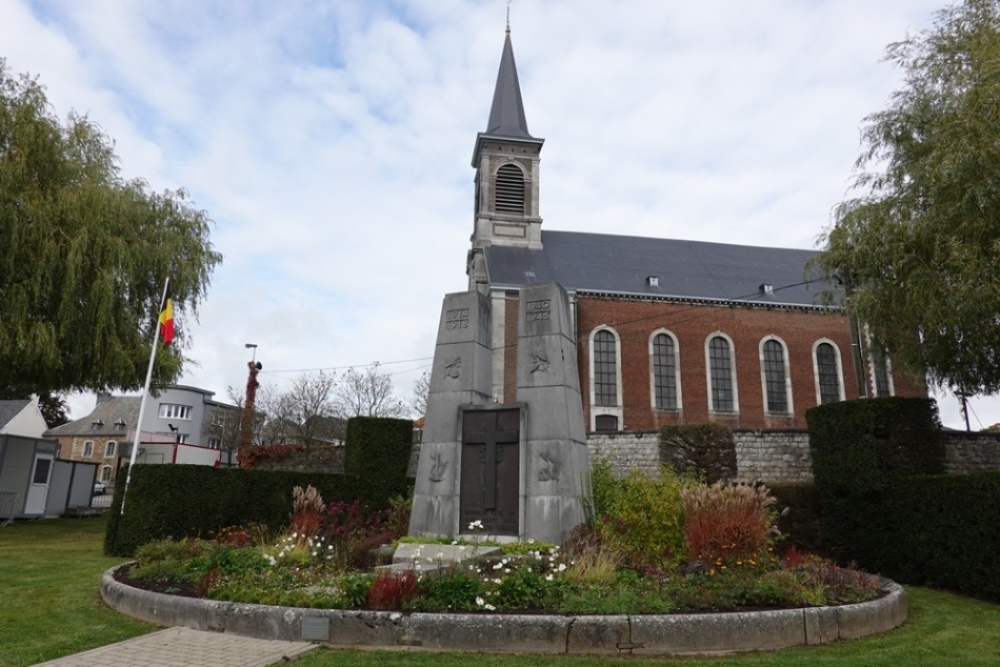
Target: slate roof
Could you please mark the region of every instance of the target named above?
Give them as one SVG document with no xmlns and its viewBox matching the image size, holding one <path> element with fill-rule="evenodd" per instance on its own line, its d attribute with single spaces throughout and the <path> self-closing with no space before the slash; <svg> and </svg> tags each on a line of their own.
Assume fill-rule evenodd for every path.
<svg viewBox="0 0 1000 667">
<path fill-rule="evenodd" d="M 48 430 L 43 434 L 47 437 L 62 436 L 112 436 L 120 438 L 125 437 L 129 430 L 134 430 L 137 426 L 141 397 L 136 396 L 121 396 L 108 398 L 98 403 L 90 414 L 82 418 Z M 125 422 L 124 428 L 116 427 L 115 422 Z M 96 427 L 93 422 L 104 422 Z"/>
<path fill-rule="evenodd" d="M 505 38 L 486 134 L 494 136 L 521 138 L 532 138 L 528 130 L 510 36 L 508 33 Z"/>
<path fill-rule="evenodd" d="M 829 284 L 806 275 L 806 265 L 817 251 L 575 232 L 541 231 L 542 249 L 494 245 L 484 248 L 489 285 L 495 288 L 517 288 L 525 284 L 555 281 L 570 291 L 680 300 L 733 301 L 751 302 L 779 306 L 811 307 L 820 306 L 820 294 Z M 766 294 L 761 288 L 762 284 L 773 285 L 774 294 Z M 647 278 L 658 277 L 658 285 L 649 285 Z"/>
<path fill-rule="evenodd" d="M 18 400 L 0 400 L 0 428 L 4 427 L 31 403 L 31 399 L 22 399 Z"/>
</svg>

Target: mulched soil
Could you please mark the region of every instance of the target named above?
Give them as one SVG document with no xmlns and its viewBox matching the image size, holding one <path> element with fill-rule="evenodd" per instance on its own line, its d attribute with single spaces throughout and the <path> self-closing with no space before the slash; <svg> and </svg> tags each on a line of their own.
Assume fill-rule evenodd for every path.
<svg viewBox="0 0 1000 667">
<path fill-rule="evenodd" d="M 127 564 L 118 569 L 115 575 L 115 580 L 134 588 L 155 592 L 194 598 L 202 598 L 197 586 L 188 582 L 175 580 L 160 581 L 133 579 L 130 574 L 133 564 Z"/>
</svg>

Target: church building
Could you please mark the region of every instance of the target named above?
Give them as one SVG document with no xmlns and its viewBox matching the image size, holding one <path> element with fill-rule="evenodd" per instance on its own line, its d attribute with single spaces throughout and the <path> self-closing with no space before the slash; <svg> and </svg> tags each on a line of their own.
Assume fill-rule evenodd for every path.
<svg viewBox="0 0 1000 667">
<path fill-rule="evenodd" d="M 469 288 L 487 295 L 492 304 L 493 399 L 500 404 L 515 401 L 518 292 L 528 284 L 556 282 L 568 291 L 575 331 L 586 431 L 591 432 L 651 431 L 664 424 L 718 422 L 740 429 L 805 429 L 805 410 L 819 404 L 867 396 L 927 396 L 924 382 L 893 370 L 890 361 L 870 355 L 863 329 L 837 308 L 821 304 L 819 296 L 830 284 L 808 276 L 806 266 L 816 251 L 542 229 L 540 159 L 543 140 L 529 134 L 509 32 L 505 40 L 486 131 L 477 135 L 472 163 L 475 175 L 474 229 L 467 261 Z"/>
</svg>

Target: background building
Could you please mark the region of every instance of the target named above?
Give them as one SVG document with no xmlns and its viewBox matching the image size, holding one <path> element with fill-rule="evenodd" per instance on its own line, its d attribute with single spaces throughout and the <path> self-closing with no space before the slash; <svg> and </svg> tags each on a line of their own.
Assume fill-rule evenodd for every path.
<svg viewBox="0 0 1000 667">
<path fill-rule="evenodd" d="M 96 406 L 92 412 L 85 417 L 46 431 L 44 436 L 58 441 L 62 459 L 99 463 L 97 481 L 112 483 L 116 477 L 119 457 L 127 451 L 137 431 L 141 434 L 140 443 L 176 443 L 225 450 L 234 448 L 236 439 L 235 425 L 239 420 L 239 409 L 235 406 L 213 400 L 214 392 L 192 387 L 177 385 L 167 385 L 155 396 L 148 397 L 141 430 L 137 426 L 141 398 L 137 396 L 114 396 L 104 393 L 98 394 Z"/>
</svg>

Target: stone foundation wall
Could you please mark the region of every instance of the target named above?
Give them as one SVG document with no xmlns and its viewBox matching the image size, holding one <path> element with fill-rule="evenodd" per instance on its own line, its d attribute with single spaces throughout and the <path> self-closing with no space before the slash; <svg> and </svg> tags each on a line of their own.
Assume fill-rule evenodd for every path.
<svg viewBox="0 0 1000 667">
<path fill-rule="evenodd" d="M 964 432 L 945 432 L 943 436 L 945 444 L 945 469 L 950 474 L 966 474 L 983 471 L 1000 471 L 1000 433 Z"/>
<path fill-rule="evenodd" d="M 813 481 L 807 431 L 801 430 L 742 430 L 733 432 L 735 443 L 739 480 L 751 482 L 761 480 L 771 483 L 803 483 Z M 660 461 L 658 432 L 644 432 L 640 433 L 588 434 L 591 455 L 607 458 L 617 472 L 622 473 L 634 467 L 652 473 L 658 472 Z"/>
<path fill-rule="evenodd" d="M 760 480 L 769 483 L 808 483 L 813 481 L 807 430 L 734 430 L 739 480 L 751 482 Z M 659 470 L 659 438 L 657 432 L 630 432 L 626 433 L 588 433 L 587 441 L 591 455 L 609 459 L 614 470 L 622 474 L 634 467 L 653 474 Z M 946 453 L 946 472 L 950 474 L 967 474 L 980 471 L 1000 471 L 1000 433 L 947 431 L 943 433 Z M 344 446 L 332 447 L 317 447 L 309 458 L 299 453 L 277 464 L 264 464 L 261 468 L 342 473 L 344 464 Z M 420 445 L 415 442 L 408 467 L 408 477 L 415 477 Z"/>
</svg>

